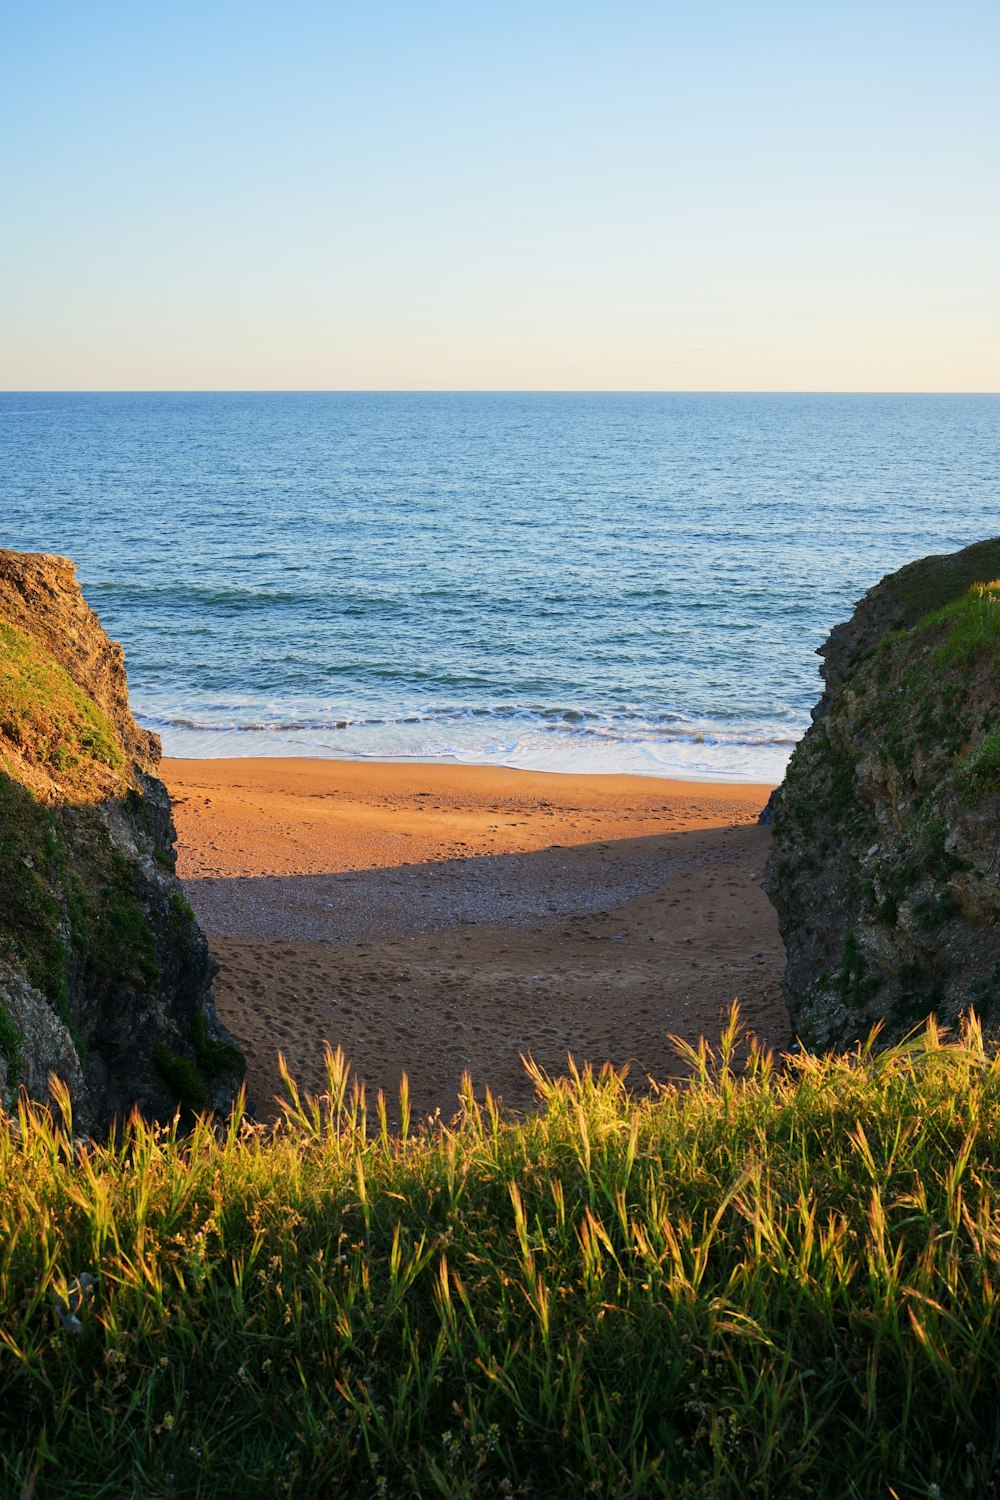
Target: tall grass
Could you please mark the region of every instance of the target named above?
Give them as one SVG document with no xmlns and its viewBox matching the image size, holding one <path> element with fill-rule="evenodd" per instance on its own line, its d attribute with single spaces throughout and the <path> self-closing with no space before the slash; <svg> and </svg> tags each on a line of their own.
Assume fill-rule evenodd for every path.
<svg viewBox="0 0 1000 1500">
<path fill-rule="evenodd" d="M 0 1131 L 0 1436 L 4 1496 L 733 1496 L 991 1496 L 1000 1484 L 1000 1364 L 996 1304 L 1000 1278 L 1000 1064 L 973 1019 L 950 1041 L 934 1027 L 887 1052 L 775 1060 L 752 1042 L 737 1060 L 739 1021 L 734 1009 L 718 1049 L 685 1047 L 692 1081 L 635 1101 L 611 1068 L 553 1079 L 534 1068 L 540 1113 L 513 1125 L 466 1082 L 454 1124 L 411 1130 L 404 1099 L 401 1136 L 390 1134 L 383 1100 L 368 1108 L 340 1053 L 327 1055 L 328 1092 L 304 1099 L 290 1078 L 282 1125 L 268 1132 L 234 1115 L 224 1131 L 203 1120 L 187 1136 L 132 1120 L 106 1147 L 74 1142 L 64 1093 L 53 1111 L 24 1106 Z"/>
</svg>

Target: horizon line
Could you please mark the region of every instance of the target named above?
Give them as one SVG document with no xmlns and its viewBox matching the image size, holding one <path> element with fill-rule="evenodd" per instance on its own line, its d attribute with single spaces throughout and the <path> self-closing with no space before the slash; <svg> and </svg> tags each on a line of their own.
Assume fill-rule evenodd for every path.
<svg viewBox="0 0 1000 1500">
<path fill-rule="evenodd" d="M 998 396 L 1000 390 L 963 389 L 953 390 L 870 388 L 733 388 L 700 387 L 629 388 L 573 387 L 317 387 L 234 387 L 218 386 L 194 387 L 150 387 L 133 388 L 111 387 L 1 387 L 0 395 L 205 395 L 213 394 L 240 395 L 504 395 L 614 395 L 827 396 Z"/>
</svg>

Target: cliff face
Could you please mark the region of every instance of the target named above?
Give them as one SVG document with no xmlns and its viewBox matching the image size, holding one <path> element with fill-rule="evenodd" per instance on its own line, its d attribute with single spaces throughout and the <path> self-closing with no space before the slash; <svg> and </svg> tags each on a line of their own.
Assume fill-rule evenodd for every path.
<svg viewBox="0 0 1000 1500">
<path fill-rule="evenodd" d="M 33 1097 L 46 1099 L 52 1071 L 68 1082 L 78 1130 L 97 1133 L 134 1106 L 151 1117 L 168 1118 L 180 1102 L 190 1109 L 228 1106 L 243 1074 L 243 1058 L 217 1020 L 211 994 L 214 963 L 174 873 L 174 831 L 167 792 L 155 774 L 160 759 L 159 739 L 138 727 L 129 711 L 123 652 L 107 636 L 81 594 L 72 563 L 62 558 L 0 550 L 0 1096 L 9 1108 L 20 1083 Z"/>
<path fill-rule="evenodd" d="M 931 1012 L 950 1025 L 961 1011 L 973 1006 L 987 1025 L 1000 1026 L 1000 540 L 992 539 L 951 555 L 927 558 L 886 577 L 862 599 L 850 621 L 835 628 L 822 650 L 825 690 L 773 805 L 773 844 L 764 886 L 777 910 L 788 959 L 783 987 L 794 1030 L 811 1048 L 843 1047 L 863 1038 L 877 1019 L 885 1022 L 884 1041 L 897 1039 Z"/>
</svg>

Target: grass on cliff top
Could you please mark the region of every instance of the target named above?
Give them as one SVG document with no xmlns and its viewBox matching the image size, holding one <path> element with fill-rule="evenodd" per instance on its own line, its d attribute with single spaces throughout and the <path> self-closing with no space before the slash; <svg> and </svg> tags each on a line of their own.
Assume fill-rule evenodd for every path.
<svg viewBox="0 0 1000 1500">
<path fill-rule="evenodd" d="M 966 794 L 996 781 L 997 760 L 995 713 L 989 711 L 996 665 L 1000 662 L 1000 579 L 973 583 L 960 597 L 923 615 L 913 627 L 890 632 L 880 641 L 874 679 L 879 691 L 871 696 L 863 713 L 869 726 L 880 735 L 883 749 L 900 771 L 909 771 L 918 755 L 932 779 L 931 792 L 941 794 L 954 775 Z M 860 678 L 862 694 L 871 685 Z"/>
<path fill-rule="evenodd" d="M 995 658 L 1000 656 L 1000 579 L 974 584 L 958 599 L 925 617 L 921 626 L 944 630 L 945 638 L 934 654 L 934 665 L 943 668 L 963 668 L 984 652 Z"/>
<path fill-rule="evenodd" d="M 84 795 L 107 786 L 107 769 L 120 772 L 126 763 L 111 720 L 49 655 L 17 627 L 0 620 L 0 735 L 26 760 L 43 768 L 65 788 Z"/>
<path fill-rule="evenodd" d="M 44 1110 L 21 1108 L 19 1130 L 0 1128 L 0 1448 L 4 1496 L 512 1496 L 996 1496 L 1000 1482 L 1000 1063 L 973 1020 L 949 1043 L 935 1029 L 881 1054 L 790 1058 L 782 1069 L 752 1044 L 744 1072 L 733 1071 L 739 1020 L 734 1013 L 717 1052 L 689 1050 L 693 1081 L 636 1102 L 610 1069 L 554 1081 L 538 1073 L 541 1113 L 510 1125 L 466 1086 L 454 1125 L 421 1130 L 390 1136 L 381 1104 L 367 1114 L 339 1056 L 328 1057 L 328 1094 L 302 1100 L 290 1080 L 284 1123 L 273 1134 L 234 1119 L 220 1136 L 204 1121 L 186 1138 L 133 1121 L 109 1147 L 77 1143 Z"/>
<path fill-rule="evenodd" d="M 908 628 L 930 612 L 940 609 L 966 593 L 972 585 L 1000 574 L 1000 539 L 987 539 L 955 554 L 926 559 L 908 566 L 879 586 L 890 585 L 903 611 L 902 628 Z"/>
</svg>

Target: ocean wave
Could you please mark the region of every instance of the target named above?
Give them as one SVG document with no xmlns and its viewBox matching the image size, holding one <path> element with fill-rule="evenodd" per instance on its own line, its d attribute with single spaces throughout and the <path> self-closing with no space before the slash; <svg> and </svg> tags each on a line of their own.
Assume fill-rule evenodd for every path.
<svg viewBox="0 0 1000 1500">
<path fill-rule="evenodd" d="M 587 741 L 610 746 L 639 747 L 673 743 L 752 750 L 791 751 L 807 722 L 754 723 L 695 719 L 675 710 L 646 711 L 628 706 L 612 712 L 573 707 L 531 706 L 469 706 L 445 705 L 377 715 L 264 715 L 140 713 L 144 725 L 164 733 L 180 732 L 212 738 L 233 736 L 294 737 L 341 736 L 375 742 L 376 755 L 380 739 L 391 755 L 402 739 L 419 743 L 436 754 L 465 754 L 481 741 L 484 753 L 493 754 L 500 743 L 513 743 L 528 733 L 538 739 Z"/>
<path fill-rule="evenodd" d="M 417 607 L 392 590 L 353 591 L 304 587 L 202 584 L 190 582 L 140 583 L 132 581 L 101 580 L 88 585 L 87 593 L 106 596 L 112 608 L 115 602 L 127 602 L 130 607 L 154 603 L 176 611 L 199 610 L 218 610 L 228 614 L 290 608 L 352 618 L 376 612 L 381 616 L 402 614 Z"/>
</svg>

